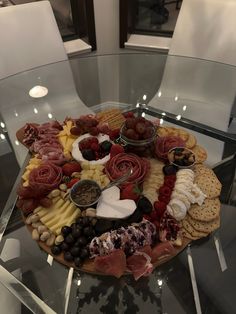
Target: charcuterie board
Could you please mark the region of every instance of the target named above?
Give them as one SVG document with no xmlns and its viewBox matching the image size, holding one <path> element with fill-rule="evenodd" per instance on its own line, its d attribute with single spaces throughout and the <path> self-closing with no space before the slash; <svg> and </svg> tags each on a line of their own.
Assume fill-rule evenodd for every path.
<svg viewBox="0 0 236 314">
<path fill-rule="evenodd" d="M 206 150 L 198 144 L 195 136 L 182 129 L 159 126 L 157 121 L 152 122 L 140 117 L 135 117 L 131 112 L 124 114 L 119 109 L 112 109 L 93 115 L 89 115 L 76 118 L 68 118 L 62 124 L 56 121 L 45 123 L 41 125 L 29 123 L 16 132 L 17 139 L 32 152 L 32 156 L 25 170 L 18 191 L 18 206 L 22 211 L 24 221 L 33 238 L 45 252 L 52 255 L 61 264 L 95 274 L 119 276 L 132 273 L 136 279 L 147 275 L 156 267 L 168 261 L 179 253 L 192 241 L 206 236 L 220 226 L 220 206 L 219 197 L 222 186 L 211 169 L 204 165 L 207 155 Z M 92 191 L 90 184 L 91 180 L 100 186 L 102 192 L 90 207 Z M 130 169 L 132 170 L 124 183 L 102 191 L 107 185 L 118 179 Z"/>
</svg>

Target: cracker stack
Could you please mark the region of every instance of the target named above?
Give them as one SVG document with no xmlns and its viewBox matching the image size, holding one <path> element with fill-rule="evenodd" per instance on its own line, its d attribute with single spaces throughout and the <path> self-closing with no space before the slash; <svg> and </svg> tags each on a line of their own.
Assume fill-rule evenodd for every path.
<svg viewBox="0 0 236 314">
<path fill-rule="evenodd" d="M 188 213 L 185 218 L 182 222 L 183 234 L 187 239 L 195 240 L 206 236 L 210 233 L 219 228 L 220 224 L 220 203 L 219 198 L 221 190 L 221 184 L 212 170 L 208 168 L 203 165 L 197 165 L 195 168 L 195 182 L 207 197 L 204 202 L 201 206 L 194 204 L 188 211 Z"/>
<path fill-rule="evenodd" d="M 172 127 L 159 127 L 158 130 L 158 134 L 160 137 L 165 136 L 177 136 L 181 138 L 186 144 L 186 147 L 194 152 L 196 160 L 196 163 L 203 163 L 207 158 L 207 153 L 205 149 L 199 145 L 197 145 L 197 141 L 195 136 L 192 134 L 183 129 L 176 128 Z"/>
<path fill-rule="evenodd" d="M 109 109 L 98 113 L 96 114 L 96 118 L 102 123 L 108 123 L 110 129 L 113 130 L 117 129 L 121 127 L 125 121 L 125 119 L 123 115 L 122 116 L 122 112 L 120 109 L 112 108 L 114 109 Z"/>
</svg>

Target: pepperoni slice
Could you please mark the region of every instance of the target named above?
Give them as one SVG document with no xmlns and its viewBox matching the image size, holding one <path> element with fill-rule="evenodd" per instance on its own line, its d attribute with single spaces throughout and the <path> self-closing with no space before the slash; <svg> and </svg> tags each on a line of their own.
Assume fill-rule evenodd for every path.
<svg viewBox="0 0 236 314">
<path fill-rule="evenodd" d="M 131 183 L 135 182 L 139 183 L 143 182 L 146 175 L 150 167 L 150 164 L 148 160 L 144 158 L 140 158 L 140 157 L 134 154 L 119 153 L 108 161 L 105 167 L 106 171 L 107 174 L 111 181 L 113 181 L 119 178 L 126 173 L 131 168 L 133 171 L 132 175 L 127 179 L 126 183 Z"/>
</svg>

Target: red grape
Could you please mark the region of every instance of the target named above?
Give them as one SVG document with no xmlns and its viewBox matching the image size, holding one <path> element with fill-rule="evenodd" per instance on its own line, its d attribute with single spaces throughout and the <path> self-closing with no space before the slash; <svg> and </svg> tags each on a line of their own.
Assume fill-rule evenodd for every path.
<svg viewBox="0 0 236 314">
<path fill-rule="evenodd" d="M 142 134 L 145 133 L 146 129 L 145 123 L 141 122 L 138 122 L 136 125 L 135 130 L 136 130 L 138 134 Z"/>
</svg>

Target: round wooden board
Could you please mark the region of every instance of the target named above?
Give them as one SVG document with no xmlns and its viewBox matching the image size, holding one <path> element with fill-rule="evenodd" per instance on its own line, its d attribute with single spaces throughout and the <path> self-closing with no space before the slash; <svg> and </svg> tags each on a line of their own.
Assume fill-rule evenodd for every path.
<svg viewBox="0 0 236 314">
<path fill-rule="evenodd" d="M 40 241 L 37 241 L 39 246 L 47 253 L 53 256 L 54 259 L 58 262 L 69 268 L 72 267 L 80 271 L 81 271 L 97 275 L 101 275 L 106 276 L 108 275 L 97 271 L 94 266 L 94 259 L 88 259 L 84 262 L 82 267 L 80 268 L 75 267 L 74 263 L 71 263 L 64 260 L 62 252 L 61 254 L 56 256 L 52 255 L 50 247 L 49 247 L 43 242 L 39 240 Z M 167 262 L 183 251 L 188 244 L 192 241 L 186 238 L 183 238 L 183 243 L 181 247 L 177 247 L 175 248 L 175 252 L 172 256 L 165 257 L 154 263 L 154 269 L 162 264 Z M 32 234 L 33 228 L 32 226 L 25 223 L 26 226 L 31 235 Z M 124 274 L 125 275 L 129 275 L 133 274 L 131 272 L 127 270 Z M 22 215 L 23 219 L 24 223 L 25 222 L 26 218 Z"/>
</svg>

